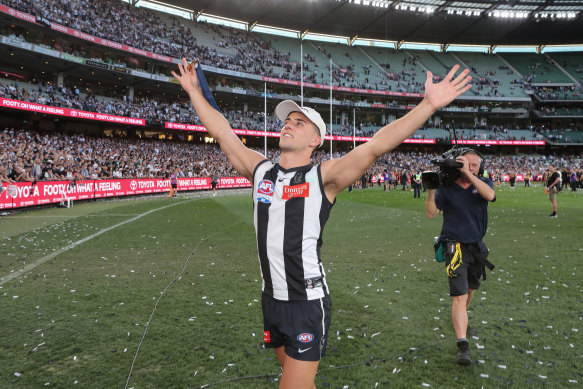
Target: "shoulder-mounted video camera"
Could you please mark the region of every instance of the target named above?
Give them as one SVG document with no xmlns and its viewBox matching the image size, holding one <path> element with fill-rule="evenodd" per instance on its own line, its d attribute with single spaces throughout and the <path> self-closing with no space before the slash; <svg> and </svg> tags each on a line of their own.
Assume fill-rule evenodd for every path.
<svg viewBox="0 0 583 389">
<path fill-rule="evenodd" d="M 457 145 L 450 150 L 446 152 L 439 158 L 430 161 L 431 163 L 440 167 L 440 172 L 428 171 L 422 173 L 422 180 L 423 184 L 426 189 L 437 189 L 442 184 L 448 186 L 453 184 L 461 175 L 459 168 L 463 167 L 462 163 L 456 161 L 457 158 L 468 153 L 472 153 L 477 154 L 480 158 L 481 163 L 480 164 L 479 175 L 482 176 L 484 169 L 484 158 L 482 154 L 470 148 L 464 147 L 458 149 Z"/>
</svg>

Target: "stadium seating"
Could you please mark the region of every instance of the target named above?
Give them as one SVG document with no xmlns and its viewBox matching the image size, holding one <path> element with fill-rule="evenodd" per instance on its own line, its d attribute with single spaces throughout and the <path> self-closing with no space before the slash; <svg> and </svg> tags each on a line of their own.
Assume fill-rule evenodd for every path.
<svg viewBox="0 0 583 389">
<path fill-rule="evenodd" d="M 499 55 L 505 60 L 524 77 L 528 78 L 531 83 L 572 83 L 572 80 L 566 75 L 551 61 L 547 57 L 543 55 L 523 53 L 504 53 Z"/>
<path fill-rule="evenodd" d="M 579 82 L 583 84 L 583 54 L 575 52 L 571 52 L 567 53 L 552 53 L 548 55 L 560 66 L 565 70 L 575 79 Z M 579 99 L 583 99 L 581 92 L 579 95 Z"/>
</svg>

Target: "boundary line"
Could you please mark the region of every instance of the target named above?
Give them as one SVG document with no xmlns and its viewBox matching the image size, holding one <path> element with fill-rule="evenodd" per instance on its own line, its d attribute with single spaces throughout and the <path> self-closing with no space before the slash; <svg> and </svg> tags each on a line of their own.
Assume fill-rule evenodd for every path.
<svg viewBox="0 0 583 389">
<path fill-rule="evenodd" d="M 148 211 L 133 218 L 119 223 L 95 233 L 87 237 L 75 242 L 39 259 L 36 261 L 27 265 L 23 268 L 10 274 L 5 277 L 0 277 L 0 287 L 6 283 L 12 280 L 46 262 L 69 250 L 78 246 L 94 238 L 112 230 L 123 225 L 130 223 L 150 214 L 170 207 L 188 202 L 189 200 L 188 200 L 168 205 Z"/>
</svg>

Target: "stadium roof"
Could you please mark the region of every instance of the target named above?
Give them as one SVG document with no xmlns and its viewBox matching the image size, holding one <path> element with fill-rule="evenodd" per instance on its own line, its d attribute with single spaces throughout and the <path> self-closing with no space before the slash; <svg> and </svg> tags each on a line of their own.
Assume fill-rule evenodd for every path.
<svg viewBox="0 0 583 389">
<path fill-rule="evenodd" d="M 555 45 L 583 43 L 583 1 L 565 0 L 490 0 L 468 1 L 424 0 L 219 0 L 150 0 L 159 4 L 168 4 L 193 12 L 195 20 L 198 15 L 212 15 L 244 22 L 252 26 L 256 24 L 298 31 L 364 39 L 449 44 L 500 45 Z M 125 0 L 138 4 L 141 0 Z"/>
</svg>

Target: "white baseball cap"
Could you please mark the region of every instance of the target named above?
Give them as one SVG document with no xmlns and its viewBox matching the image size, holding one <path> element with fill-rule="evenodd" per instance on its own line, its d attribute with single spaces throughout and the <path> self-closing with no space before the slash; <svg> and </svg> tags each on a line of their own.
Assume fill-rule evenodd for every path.
<svg viewBox="0 0 583 389">
<path fill-rule="evenodd" d="M 301 107 L 291 100 L 286 100 L 279 103 L 276 108 L 275 111 L 276 116 L 282 121 L 285 122 L 290 113 L 295 112 L 300 112 L 304 114 L 319 130 L 321 138 L 321 142 L 319 146 L 320 148 L 324 142 L 324 138 L 326 133 L 326 126 L 321 116 L 318 112 L 311 108 L 307 107 Z"/>
</svg>

